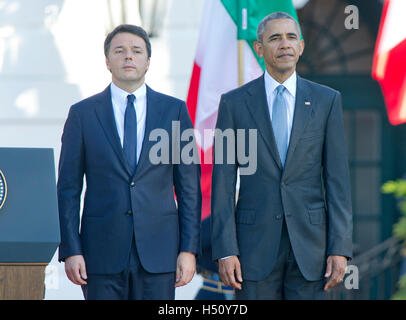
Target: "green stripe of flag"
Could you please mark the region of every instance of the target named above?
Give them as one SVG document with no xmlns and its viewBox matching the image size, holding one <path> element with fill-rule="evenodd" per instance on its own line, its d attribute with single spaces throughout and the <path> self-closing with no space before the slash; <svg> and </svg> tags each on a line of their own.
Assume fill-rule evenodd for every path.
<svg viewBox="0 0 406 320">
<path fill-rule="evenodd" d="M 221 0 L 223 5 L 233 20 L 237 27 L 239 40 L 246 40 L 250 47 L 253 51 L 256 58 L 262 69 L 265 70 L 265 65 L 263 59 L 261 59 L 255 54 L 253 45 L 257 38 L 256 34 L 258 25 L 263 18 L 273 12 L 282 11 L 289 14 L 298 21 L 297 13 L 292 3 L 292 0 Z"/>
</svg>

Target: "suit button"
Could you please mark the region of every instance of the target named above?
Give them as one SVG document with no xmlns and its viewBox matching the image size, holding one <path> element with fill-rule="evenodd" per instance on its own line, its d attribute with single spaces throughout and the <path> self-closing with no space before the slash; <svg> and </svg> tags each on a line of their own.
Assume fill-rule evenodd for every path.
<svg viewBox="0 0 406 320">
<path fill-rule="evenodd" d="M 130 187 L 133 188 L 135 187 L 135 182 L 131 182 Z"/>
<path fill-rule="evenodd" d="M 133 210 L 128 210 L 126 213 L 127 216 L 131 216 L 133 214 L 132 211 Z"/>
</svg>

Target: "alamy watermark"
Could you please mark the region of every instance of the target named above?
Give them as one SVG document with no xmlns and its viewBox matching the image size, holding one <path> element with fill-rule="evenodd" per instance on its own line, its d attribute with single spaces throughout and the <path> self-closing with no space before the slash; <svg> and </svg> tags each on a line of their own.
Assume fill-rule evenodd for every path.
<svg viewBox="0 0 406 320">
<path fill-rule="evenodd" d="M 359 289 L 359 270 L 357 266 L 355 265 L 347 265 L 345 273 L 346 275 L 344 281 L 344 285 L 345 289 L 350 290 L 356 289 L 355 290 Z"/>
<path fill-rule="evenodd" d="M 354 29 L 359 29 L 359 10 L 357 6 L 355 5 L 349 5 L 345 7 L 344 13 L 348 15 L 345 20 L 344 23 L 345 28 L 349 30 Z"/>
<path fill-rule="evenodd" d="M 58 290 L 60 285 L 59 284 L 59 272 L 57 266 L 53 265 L 48 265 L 45 269 L 45 286 L 47 290 Z"/>
<path fill-rule="evenodd" d="M 181 132 L 180 121 L 172 121 L 171 133 L 164 129 L 160 128 L 152 130 L 149 136 L 149 141 L 157 142 L 151 148 L 149 152 L 149 159 L 152 164 L 201 164 L 202 160 L 199 155 L 198 144 L 205 150 L 213 145 L 214 156 L 206 156 L 203 160 L 204 164 L 215 164 L 238 164 L 240 171 L 240 175 L 251 175 L 255 173 L 257 168 L 257 129 L 227 129 L 223 131 L 219 129 L 207 129 L 203 130 L 203 136 L 198 130 L 191 128 L 186 129 Z"/>
</svg>

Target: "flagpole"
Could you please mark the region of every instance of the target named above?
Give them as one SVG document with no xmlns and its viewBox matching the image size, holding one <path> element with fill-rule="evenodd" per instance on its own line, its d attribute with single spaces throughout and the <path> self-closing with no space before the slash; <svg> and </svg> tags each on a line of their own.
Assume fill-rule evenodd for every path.
<svg viewBox="0 0 406 320">
<path fill-rule="evenodd" d="M 241 86 L 244 84 L 244 40 L 238 40 L 238 85 Z"/>
<path fill-rule="evenodd" d="M 238 42 L 238 86 L 241 87 L 244 83 L 244 41 L 246 40 L 239 39 Z M 240 177 L 239 170 L 238 168 L 237 173 L 236 191 L 235 196 L 235 204 L 237 204 L 239 195 L 239 189 L 240 183 L 239 185 Z"/>
<path fill-rule="evenodd" d="M 237 39 L 238 37 L 238 84 L 240 88 L 244 83 L 244 69 L 245 62 L 244 64 L 244 59 L 245 39 L 247 39 L 248 23 L 248 0 L 237 0 L 238 8 L 241 15 L 240 18 L 240 23 L 237 24 L 238 32 Z M 240 178 L 239 170 L 237 170 L 237 174 L 236 191 L 235 198 L 236 204 L 239 196 Z"/>
<path fill-rule="evenodd" d="M 244 43 L 247 38 L 248 20 L 248 0 L 237 0 L 237 6 L 239 13 L 240 11 L 239 23 L 237 23 L 238 33 L 237 37 L 238 39 L 238 85 L 241 86 L 244 84 L 244 77 L 245 79 L 244 70 L 244 55 L 245 43 Z"/>
</svg>

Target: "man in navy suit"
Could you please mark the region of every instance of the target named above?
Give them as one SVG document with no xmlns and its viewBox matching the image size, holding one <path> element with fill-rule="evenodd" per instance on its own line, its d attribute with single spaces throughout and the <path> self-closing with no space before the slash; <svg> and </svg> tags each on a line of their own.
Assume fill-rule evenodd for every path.
<svg viewBox="0 0 406 320">
<path fill-rule="evenodd" d="M 151 160 L 151 149 L 155 143 L 149 134 L 155 129 L 165 130 L 172 139 L 173 122 L 177 123 L 181 133 L 193 127 L 184 101 L 156 92 L 145 84 L 145 75 L 150 64 L 151 48 L 148 36 L 142 28 L 131 25 L 120 25 L 107 36 L 104 45 L 107 69 L 112 73 L 112 82 L 103 92 L 81 101 L 71 107 L 63 132 L 59 167 L 58 196 L 61 236 L 59 251 L 59 260 L 64 261 L 66 274 L 73 283 L 81 285 L 86 299 L 174 299 L 175 288 L 187 284 L 193 277 L 195 270 L 195 257 L 200 251 L 201 192 L 200 187 L 200 165 L 195 162 L 187 164 L 182 160 L 157 163 Z M 80 201 L 84 177 L 86 177 L 86 189 L 82 216 L 80 220 Z M 191 141 L 183 141 L 176 146 L 170 143 L 167 150 L 171 156 L 173 149 L 180 150 Z"/>
<path fill-rule="evenodd" d="M 245 166 L 238 161 L 233 163 L 224 158 L 222 165 L 214 162 L 212 182 L 212 243 L 213 259 L 219 261 L 219 273 L 224 283 L 235 288 L 237 299 L 324 299 L 326 291 L 342 281 L 348 259 L 352 257 L 352 219 L 349 174 L 345 146 L 340 92 L 304 79 L 296 74 L 296 64 L 304 49 L 304 42 L 300 38 L 300 28 L 295 20 L 286 13 L 276 12 L 264 18 L 258 28 L 258 40 L 255 44 L 256 54 L 265 60 L 266 70 L 263 76 L 221 97 L 216 128 L 223 132 L 228 129 L 249 131 L 253 129 L 257 130 L 257 171 L 250 175 L 240 175 L 240 185 L 237 205 L 235 199 L 237 169 Z M 226 157 L 228 150 L 220 150 Z M 215 136 L 215 153 L 218 140 Z"/>
</svg>

